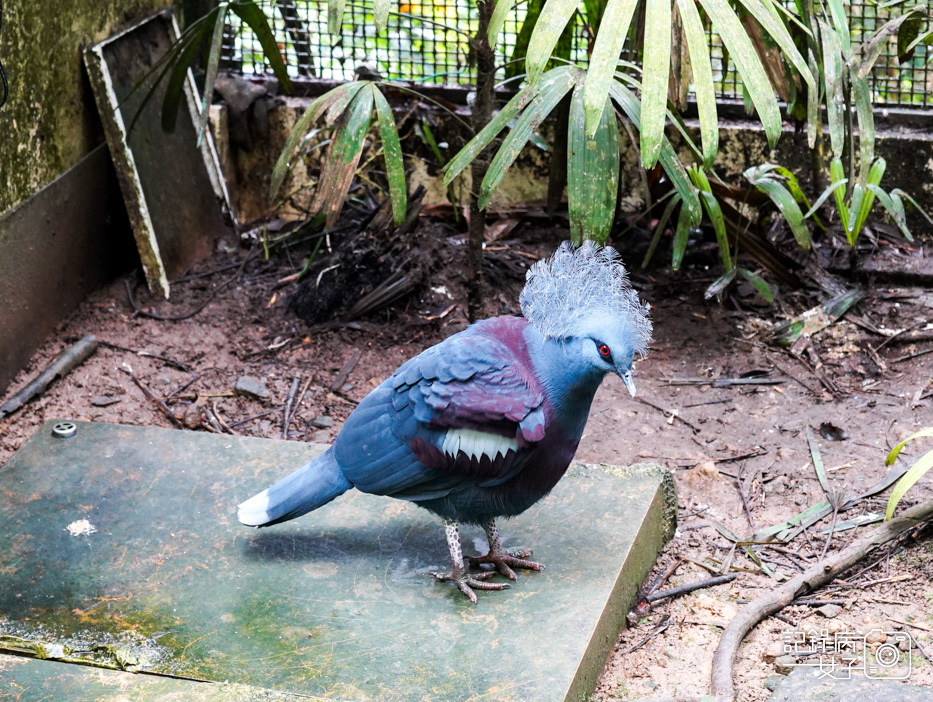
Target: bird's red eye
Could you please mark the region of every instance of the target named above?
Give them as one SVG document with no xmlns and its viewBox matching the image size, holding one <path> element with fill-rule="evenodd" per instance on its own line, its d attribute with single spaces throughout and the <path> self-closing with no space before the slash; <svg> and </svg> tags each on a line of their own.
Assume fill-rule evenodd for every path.
<svg viewBox="0 0 933 702">
<path fill-rule="evenodd" d="M 599 348 L 599 352 L 603 357 L 608 358 L 612 355 L 608 346 L 602 343 Z"/>
</svg>

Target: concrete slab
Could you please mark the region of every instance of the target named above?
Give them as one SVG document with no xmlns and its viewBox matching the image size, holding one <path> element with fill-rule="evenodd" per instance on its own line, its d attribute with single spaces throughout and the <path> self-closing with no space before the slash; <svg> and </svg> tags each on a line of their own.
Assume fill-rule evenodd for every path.
<svg viewBox="0 0 933 702">
<path fill-rule="evenodd" d="M 0 650 L 120 669 L 183 676 L 346 700 L 477 699 L 578 700 L 591 690 L 640 583 L 675 524 L 672 478 L 654 465 L 622 469 L 576 464 L 547 499 L 501 528 L 507 546 L 529 546 L 548 568 L 541 573 L 521 574 L 513 590 L 481 594 L 475 607 L 447 584 L 435 584 L 428 573 L 448 565 L 442 527 L 436 517 L 405 502 L 352 492 L 302 519 L 258 531 L 240 526 L 235 517 L 235 504 L 324 449 L 308 444 L 139 427 L 80 423 L 73 438 L 55 438 L 49 422 L 0 471 Z M 481 530 L 464 530 L 465 552 L 481 553 L 484 546 Z"/>
<path fill-rule="evenodd" d="M 313 702 L 314 698 L 273 691 L 227 682 L 198 681 L 150 675 L 141 675 L 125 672 L 0 654 L 0 699 L 22 702 L 35 702 L 41 700 L 51 702 L 93 700 L 157 700 L 163 702 Z"/>
</svg>

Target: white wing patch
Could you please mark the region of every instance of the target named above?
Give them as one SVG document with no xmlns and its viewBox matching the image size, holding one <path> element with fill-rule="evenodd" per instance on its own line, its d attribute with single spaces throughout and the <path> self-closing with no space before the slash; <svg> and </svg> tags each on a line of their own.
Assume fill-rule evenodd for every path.
<svg viewBox="0 0 933 702">
<path fill-rule="evenodd" d="M 461 452 L 478 460 L 484 455 L 494 460 L 500 456 L 505 456 L 509 450 L 518 451 L 519 445 L 515 438 L 510 438 L 500 435 L 471 429 L 462 428 L 449 430 L 446 434 L 441 448 L 444 453 L 454 458 Z"/>
</svg>

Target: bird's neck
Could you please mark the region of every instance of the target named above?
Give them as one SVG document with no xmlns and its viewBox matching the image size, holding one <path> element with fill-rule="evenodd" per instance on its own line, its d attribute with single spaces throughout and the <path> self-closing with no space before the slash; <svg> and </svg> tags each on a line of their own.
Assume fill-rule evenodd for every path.
<svg viewBox="0 0 933 702">
<path fill-rule="evenodd" d="M 563 426 L 572 434 L 581 434 L 586 421 L 593 398 L 605 374 L 590 368 L 581 368 L 578 363 L 574 363 L 566 342 L 543 337 L 530 323 L 525 329 L 525 338 L 536 376 L 544 387 L 557 417 Z"/>
</svg>

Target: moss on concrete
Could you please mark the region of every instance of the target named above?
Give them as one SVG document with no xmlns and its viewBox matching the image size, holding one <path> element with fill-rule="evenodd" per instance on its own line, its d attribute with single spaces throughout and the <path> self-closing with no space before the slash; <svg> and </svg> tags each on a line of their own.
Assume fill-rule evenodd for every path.
<svg viewBox="0 0 933 702">
<path fill-rule="evenodd" d="M 0 213 L 11 209 L 75 164 L 103 140 L 96 109 L 82 65 L 82 48 L 105 38 L 121 27 L 158 9 L 171 5 L 171 0 L 73 0 L 57 4 L 52 12 L 46 3 L 7 0 L 4 7 L 3 29 L 0 33 L 0 53 L 9 77 L 10 97 L 0 112 L 3 127 L 0 134 Z"/>
</svg>

